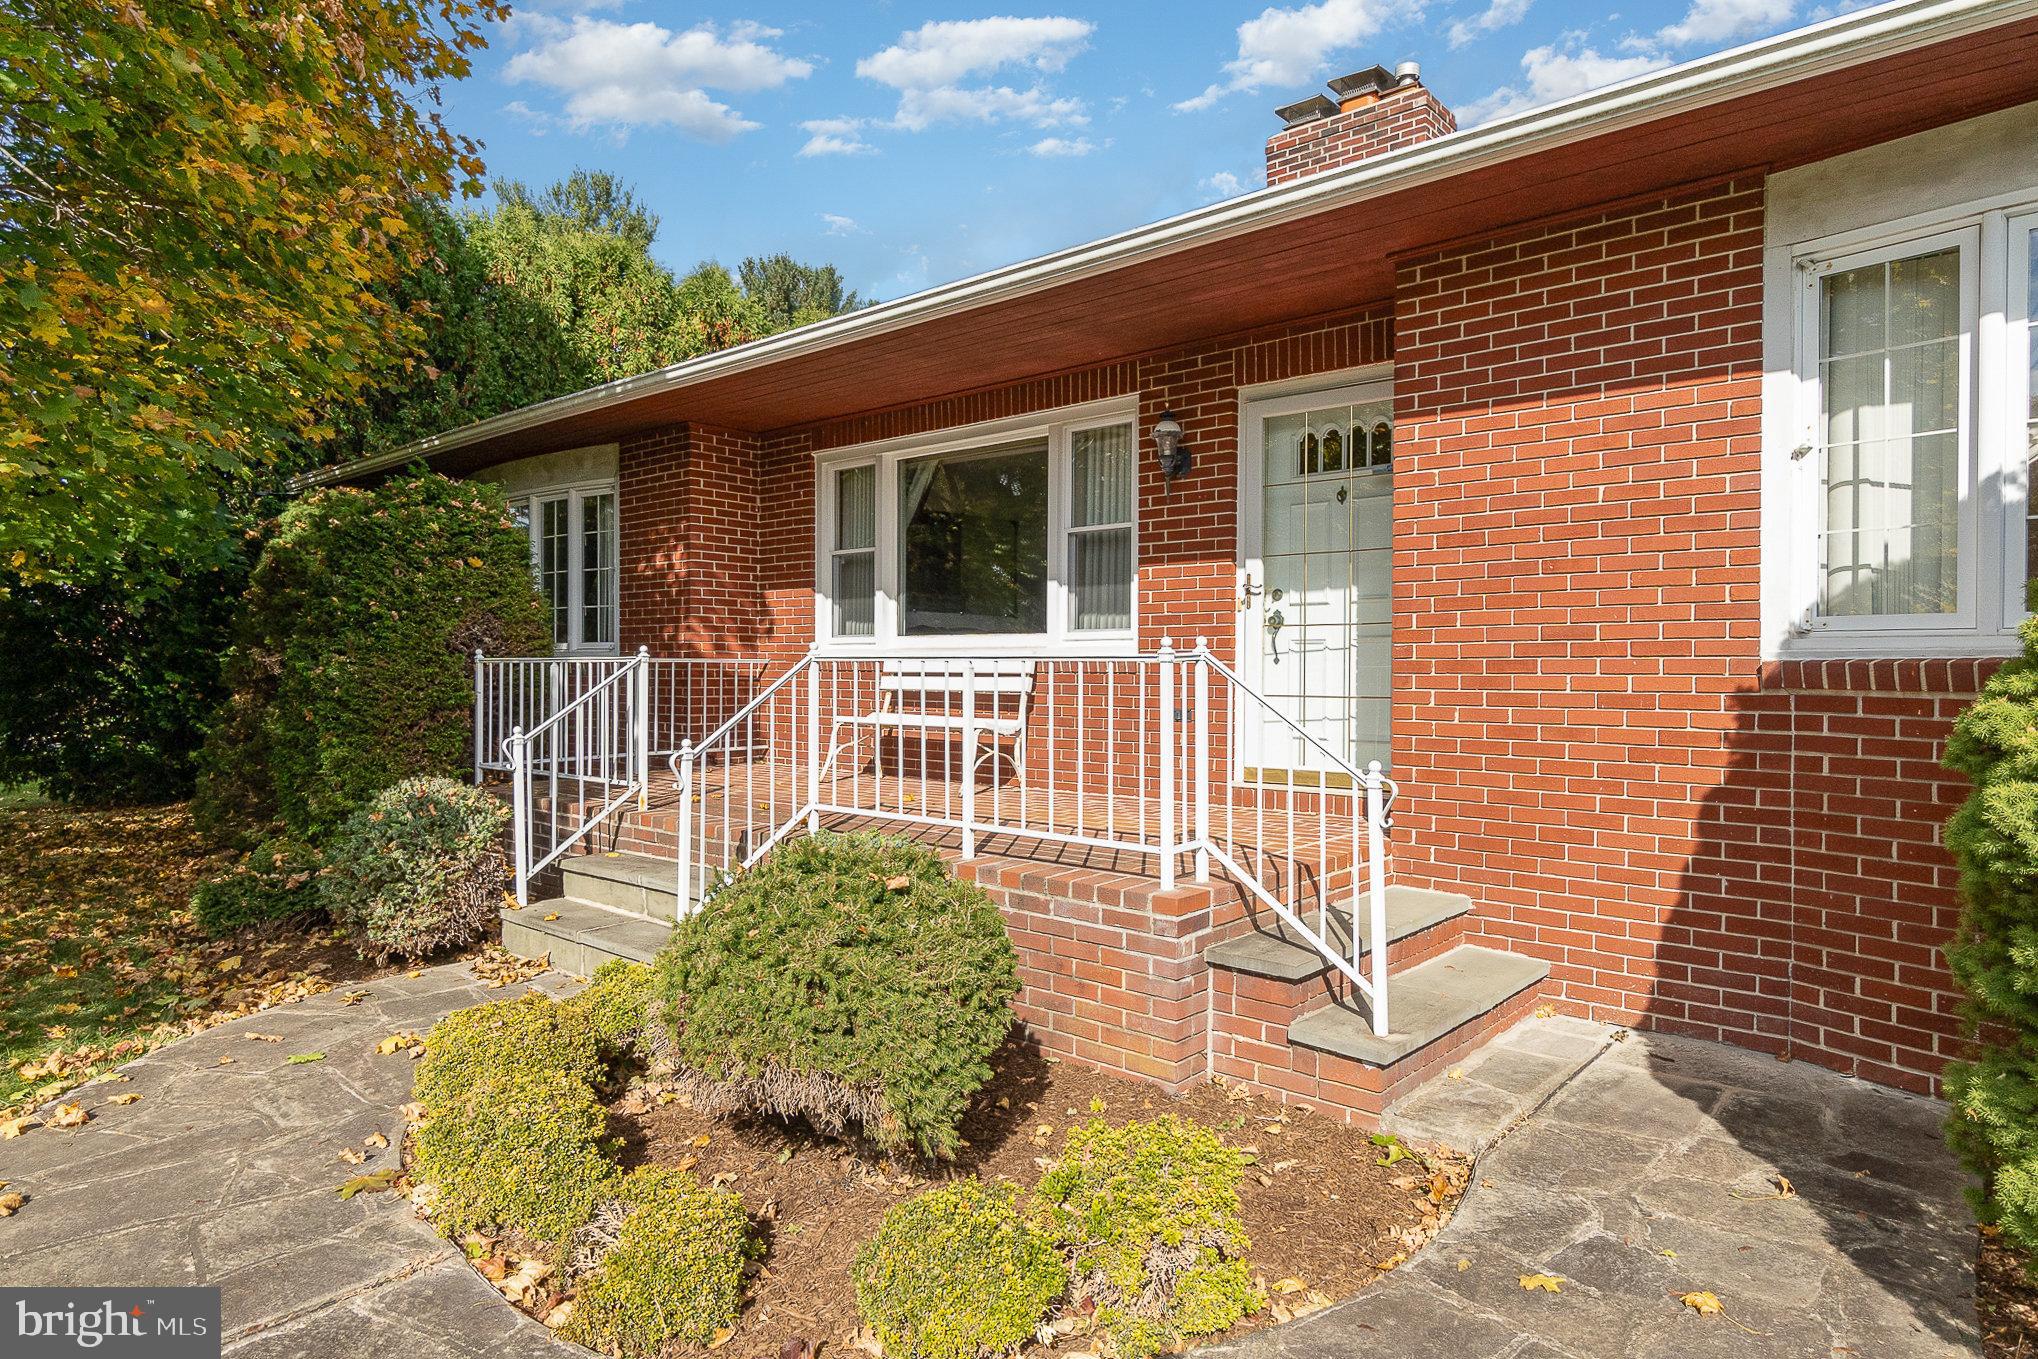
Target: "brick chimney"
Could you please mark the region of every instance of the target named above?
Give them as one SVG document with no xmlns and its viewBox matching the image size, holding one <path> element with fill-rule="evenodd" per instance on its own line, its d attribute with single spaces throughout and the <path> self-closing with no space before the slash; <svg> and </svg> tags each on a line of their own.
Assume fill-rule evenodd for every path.
<svg viewBox="0 0 2038 1359">
<path fill-rule="evenodd" d="M 1405 61 L 1394 74 L 1377 65 L 1327 82 L 1337 100 L 1319 94 L 1276 110 L 1286 126 L 1266 143 L 1266 179 L 1269 187 L 1289 182 L 1455 131 L 1455 116 L 1422 85 L 1418 64 Z"/>
</svg>

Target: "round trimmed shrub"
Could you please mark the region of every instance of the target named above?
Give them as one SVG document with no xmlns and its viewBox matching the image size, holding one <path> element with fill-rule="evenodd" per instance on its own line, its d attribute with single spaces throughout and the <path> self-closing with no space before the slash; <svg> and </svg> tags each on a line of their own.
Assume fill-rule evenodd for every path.
<svg viewBox="0 0 2038 1359">
<path fill-rule="evenodd" d="M 571 1074 L 534 1065 L 522 1069 L 505 1059 L 504 1069 L 478 1077 L 447 1102 L 424 1101 L 427 1112 L 413 1135 L 412 1177 L 435 1188 L 433 1220 L 449 1237 L 473 1228 L 499 1225 L 544 1242 L 561 1243 L 613 1192 L 621 1176 L 614 1160 L 606 1112 L 588 1084 Z"/>
<path fill-rule="evenodd" d="M 624 1179 L 616 1200 L 599 1208 L 575 1240 L 584 1250 L 593 1245 L 599 1261 L 582 1271 L 567 1334 L 588 1347 L 633 1359 L 655 1355 L 671 1342 L 697 1346 L 709 1344 L 718 1328 L 734 1326 L 740 1310 L 745 1264 L 757 1253 L 739 1194 L 704 1186 L 684 1170 L 645 1167 Z"/>
<path fill-rule="evenodd" d="M 385 963 L 392 957 L 418 958 L 448 946 L 470 943 L 494 920 L 503 894 L 504 866 L 497 840 L 511 813 L 499 799 L 483 791 L 444 778 L 416 778 L 397 782 L 354 815 L 330 850 L 321 894 L 334 920 L 355 930 L 362 951 Z"/>
<path fill-rule="evenodd" d="M 298 917 L 323 908 L 316 884 L 324 862 L 316 850 L 309 846 L 281 837 L 265 840 L 225 874 L 199 883 L 190 899 L 193 922 L 207 937 L 220 938 L 245 928 Z"/>
<path fill-rule="evenodd" d="M 414 1094 L 431 1117 L 458 1104 L 478 1083 L 494 1077 L 525 1070 L 560 1074 L 592 1088 L 602 1085 L 606 1073 L 599 1053 L 595 1027 L 584 1008 L 561 1004 L 537 993 L 457 1010 L 438 1021 L 424 1036 L 425 1055 L 417 1063 Z"/>
<path fill-rule="evenodd" d="M 800 1118 L 830 1136 L 854 1127 L 881 1149 L 950 1157 L 968 1100 L 991 1076 L 990 1058 L 1013 1022 L 1007 1004 L 1018 989 L 1016 958 L 999 913 L 980 887 L 957 880 L 933 851 L 902 840 L 859 834 L 788 840 L 680 923 L 658 960 L 660 996 L 678 1064 L 699 1107 Z"/>
<path fill-rule="evenodd" d="M 1058 1241 L 1070 1264 L 1073 1296 L 1095 1304 L 1095 1319 L 1123 1359 L 1141 1359 L 1174 1346 L 1183 1337 L 1222 1331 L 1265 1305 L 1242 1256 L 1248 1248 L 1237 1187 L 1248 1159 L 1207 1130 L 1169 1115 L 1116 1128 L 1097 1120 L 1069 1131 L 1060 1160 L 1044 1174 L 1035 1192 L 1045 1229 Z"/>
<path fill-rule="evenodd" d="M 625 1062 L 649 1056 L 647 1037 L 654 994 L 655 975 L 649 966 L 622 959 L 612 959 L 597 967 L 587 986 L 566 1003 L 587 1016 L 597 1045 L 605 1062 Z"/>
<path fill-rule="evenodd" d="M 988 1185 L 971 1177 L 938 1187 L 894 1207 L 885 1215 L 876 1237 L 857 1252 L 854 1273 L 858 1311 L 888 1354 L 904 1359 L 982 1359 L 1007 1354 L 1027 1342 L 1068 1283 L 1065 1268 L 1052 1240 L 1025 1219 L 1018 1207 L 1018 1188 L 1008 1183 Z"/>
</svg>

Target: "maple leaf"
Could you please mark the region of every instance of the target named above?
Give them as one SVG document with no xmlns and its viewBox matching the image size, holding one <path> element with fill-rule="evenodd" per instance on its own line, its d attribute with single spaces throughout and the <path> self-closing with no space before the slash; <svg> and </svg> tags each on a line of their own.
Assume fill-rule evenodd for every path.
<svg viewBox="0 0 2038 1359">
<path fill-rule="evenodd" d="M 1541 1273 L 1520 1275 L 1519 1286 L 1524 1291 L 1542 1291 L 1553 1294 L 1560 1294 L 1563 1280 L 1560 1276 Z"/>
<path fill-rule="evenodd" d="M 1701 1315 L 1718 1315 L 1724 1313 L 1720 1299 L 1714 1293 L 1708 1290 L 1688 1292 L 1680 1296 L 1679 1300 L 1684 1306 Z"/>
<path fill-rule="evenodd" d="M 49 1120 L 49 1126 L 54 1128 L 71 1129 L 82 1127 L 90 1120 L 91 1116 L 80 1103 L 73 1102 L 59 1104 Z"/>
</svg>

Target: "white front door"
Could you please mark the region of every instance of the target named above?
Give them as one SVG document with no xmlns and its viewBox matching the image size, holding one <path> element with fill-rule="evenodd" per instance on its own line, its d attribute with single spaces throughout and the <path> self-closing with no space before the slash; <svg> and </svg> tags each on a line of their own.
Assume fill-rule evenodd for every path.
<svg viewBox="0 0 2038 1359">
<path fill-rule="evenodd" d="M 1301 729 L 1354 766 L 1389 758 L 1393 403 L 1387 381 L 1329 391 L 1250 402 L 1246 408 L 1241 490 L 1244 590 L 1239 651 L 1245 678 Z M 1332 762 L 1278 719 L 1247 720 L 1242 727 L 1245 776 L 1277 782 L 1318 783 Z"/>
</svg>

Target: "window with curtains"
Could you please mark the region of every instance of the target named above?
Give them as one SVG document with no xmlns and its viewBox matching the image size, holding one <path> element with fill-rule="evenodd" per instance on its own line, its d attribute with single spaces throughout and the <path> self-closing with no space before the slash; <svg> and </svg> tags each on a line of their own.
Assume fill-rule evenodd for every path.
<svg viewBox="0 0 2038 1359">
<path fill-rule="evenodd" d="M 1978 212 L 1897 239 L 1798 254 L 1796 377 L 1800 395 L 1782 505 L 1794 530 L 1793 561 L 1784 564 L 1789 642 L 1812 654 L 1930 654 L 1949 647 L 1969 652 L 2011 649 L 2038 554 L 2027 489 L 2038 445 L 2031 332 L 2034 292 L 2038 292 L 2038 215 L 2026 209 Z"/>
<path fill-rule="evenodd" d="M 952 649 L 954 639 L 1080 645 L 1132 643 L 1135 610 L 1136 534 L 1136 438 L 1129 403 L 1123 416 L 1097 416 L 1011 429 L 846 452 L 824 459 L 819 468 L 817 588 L 824 640 L 933 650 Z"/>
<path fill-rule="evenodd" d="M 615 651 L 618 634 L 618 556 L 617 495 L 612 484 L 541 491 L 513 498 L 510 503 L 512 517 L 530 533 L 534 577 L 550 611 L 555 652 L 566 654 L 601 654 Z"/>
</svg>

